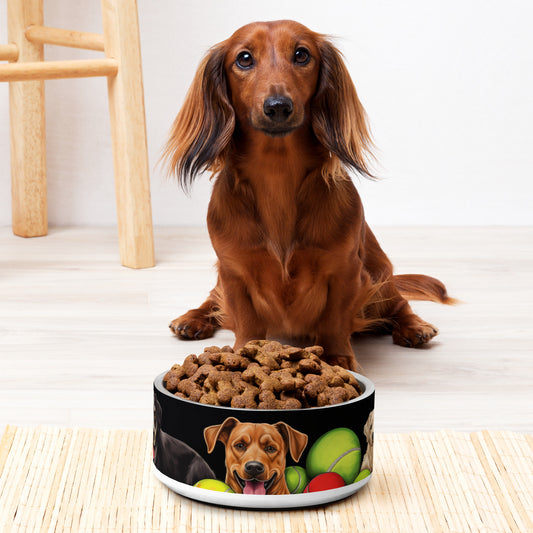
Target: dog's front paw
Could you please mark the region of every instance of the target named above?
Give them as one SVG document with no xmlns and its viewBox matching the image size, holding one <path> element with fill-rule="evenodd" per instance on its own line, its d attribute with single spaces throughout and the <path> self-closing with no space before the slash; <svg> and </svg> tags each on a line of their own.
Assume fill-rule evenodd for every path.
<svg viewBox="0 0 533 533">
<path fill-rule="evenodd" d="M 212 320 L 197 312 L 197 310 L 192 310 L 172 321 L 169 325 L 170 330 L 181 339 L 188 340 L 198 340 L 212 337 L 216 328 L 213 324 Z"/>
<path fill-rule="evenodd" d="M 402 318 L 394 328 L 392 334 L 393 342 L 401 346 L 410 347 L 419 347 L 428 342 L 438 333 L 438 329 L 434 326 L 424 321 L 416 315 L 412 314 Z"/>
</svg>

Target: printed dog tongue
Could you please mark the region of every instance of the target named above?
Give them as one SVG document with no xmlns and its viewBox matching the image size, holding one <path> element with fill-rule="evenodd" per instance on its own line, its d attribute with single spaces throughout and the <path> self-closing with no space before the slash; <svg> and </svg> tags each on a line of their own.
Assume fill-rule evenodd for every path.
<svg viewBox="0 0 533 533">
<path fill-rule="evenodd" d="M 243 494 L 261 495 L 265 495 L 266 491 L 264 486 L 264 482 L 258 481 L 245 481 L 245 486 L 243 490 Z"/>
</svg>

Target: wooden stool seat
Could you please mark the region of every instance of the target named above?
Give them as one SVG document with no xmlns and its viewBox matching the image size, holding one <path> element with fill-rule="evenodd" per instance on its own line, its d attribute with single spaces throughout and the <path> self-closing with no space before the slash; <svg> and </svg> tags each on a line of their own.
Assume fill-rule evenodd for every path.
<svg viewBox="0 0 533 533">
<path fill-rule="evenodd" d="M 0 45 L 0 60 L 10 62 L 0 66 L 0 81 L 10 82 L 10 107 L 13 233 L 25 237 L 43 236 L 47 234 L 44 80 L 50 79 L 105 76 L 108 80 L 108 93 L 112 138 L 120 255 L 122 265 L 134 268 L 142 268 L 155 266 L 145 117 L 138 19 L 136 0 L 102 0 L 103 34 L 65 30 L 43 26 L 43 0 L 8 0 L 8 44 Z M 104 58 L 82 60 L 44 61 L 44 43 L 79 48 L 105 52 Z"/>
</svg>

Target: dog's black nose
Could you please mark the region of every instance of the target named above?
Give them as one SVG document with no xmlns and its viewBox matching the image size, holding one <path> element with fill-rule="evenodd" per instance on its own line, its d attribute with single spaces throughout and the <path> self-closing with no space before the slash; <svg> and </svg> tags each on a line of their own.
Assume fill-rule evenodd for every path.
<svg viewBox="0 0 533 533">
<path fill-rule="evenodd" d="M 286 121 L 293 111 L 293 103 L 290 98 L 283 96 L 274 96 L 266 99 L 263 106 L 264 114 L 270 119 L 275 122 L 282 122 Z"/>
<path fill-rule="evenodd" d="M 248 461 L 250 462 L 246 462 L 244 466 L 244 470 L 246 474 L 252 477 L 256 477 L 264 472 L 265 468 L 263 464 L 261 462 L 257 461 Z"/>
</svg>

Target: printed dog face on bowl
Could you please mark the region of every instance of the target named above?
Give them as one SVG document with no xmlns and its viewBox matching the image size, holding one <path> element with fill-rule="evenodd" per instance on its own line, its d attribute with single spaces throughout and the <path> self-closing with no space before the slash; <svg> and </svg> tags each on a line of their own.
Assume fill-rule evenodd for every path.
<svg viewBox="0 0 533 533">
<path fill-rule="evenodd" d="M 307 435 L 296 430 L 284 422 L 278 422 L 274 424 L 242 422 L 234 417 L 227 417 L 222 424 L 210 426 L 204 429 L 204 438 L 207 444 L 208 454 L 212 452 L 217 442 L 221 442 L 225 447 L 225 465 L 226 469 L 225 482 L 234 492 L 246 494 L 290 494 L 285 478 L 286 457 L 289 453 L 293 461 L 298 462 L 307 444 L 308 439 Z"/>
<path fill-rule="evenodd" d="M 355 399 L 333 406 L 283 410 L 243 409 L 202 404 L 178 397 L 165 390 L 162 373 L 154 382 L 154 474 L 173 490 L 185 496 L 202 501 L 229 506 L 254 508 L 299 507 L 322 504 L 344 498 L 362 488 L 371 478 L 373 463 L 374 386 L 370 380 L 358 374 L 354 374 L 364 393 Z"/>
</svg>

